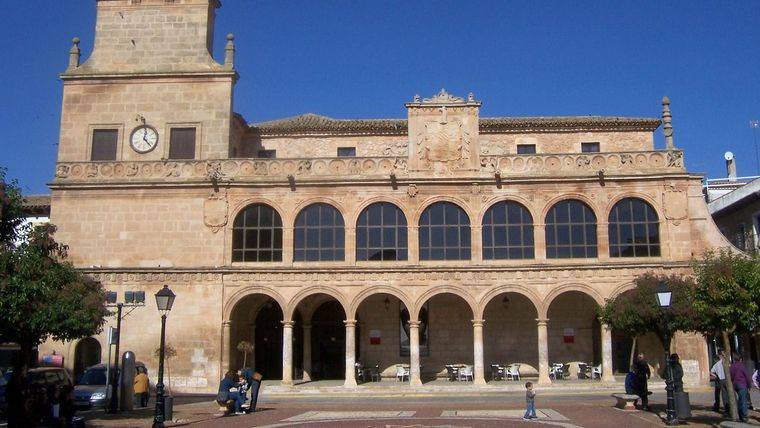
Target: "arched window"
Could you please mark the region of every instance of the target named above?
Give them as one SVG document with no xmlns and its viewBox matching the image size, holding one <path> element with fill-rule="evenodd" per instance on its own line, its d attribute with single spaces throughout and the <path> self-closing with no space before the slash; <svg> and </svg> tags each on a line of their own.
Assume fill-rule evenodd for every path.
<svg viewBox="0 0 760 428">
<path fill-rule="evenodd" d="M 237 262 L 245 262 L 250 261 L 254 262 L 277 261 L 282 261 L 282 223 L 280 215 L 270 206 L 262 204 L 254 204 L 247 207 L 236 216 L 233 226 L 233 248 L 232 261 Z"/>
<path fill-rule="evenodd" d="M 657 213 L 652 206 L 643 200 L 636 198 L 625 198 L 615 204 L 609 215 L 608 224 L 610 257 L 653 257 L 660 256 L 659 221 Z"/>
<path fill-rule="evenodd" d="M 594 258 L 598 255 L 597 244 L 596 217 L 591 209 L 583 202 L 576 200 L 564 200 L 554 205 L 547 214 L 545 224 L 547 258 Z"/>
<path fill-rule="evenodd" d="M 344 219 L 338 210 L 332 206 L 324 203 L 315 203 L 304 208 L 296 217 L 294 235 L 294 261 L 344 261 Z"/>
<path fill-rule="evenodd" d="M 471 242 L 469 218 L 463 209 L 453 203 L 445 202 L 437 202 L 426 208 L 419 219 L 419 242 L 420 260 L 468 260 L 471 256 Z"/>
<path fill-rule="evenodd" d="M 501 201 L 493 205 L 486 211 L 482 225 L 483 259 L 487 260 L 500 259 L 530 259 L 534 257 L 533 218 L 523 205 L 513 201 Z"/>
<path fill-rule="evenodd" d="M 407 222 L 403 212 L 395 204 L 384 202 L 378 202 L 370 205 L 361 212 L 357 221 L 356 238 L 356 261 L 369 261 L 407 260 L 408 249 L 407 244 Z"/>
</svg>

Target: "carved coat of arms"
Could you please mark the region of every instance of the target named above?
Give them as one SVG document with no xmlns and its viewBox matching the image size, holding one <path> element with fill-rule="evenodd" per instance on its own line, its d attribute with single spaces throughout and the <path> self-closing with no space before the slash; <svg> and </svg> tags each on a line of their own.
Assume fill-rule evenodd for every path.
<svg viewBox="0 0 760 428">
<path fill-rule="evenodd" d="M 446 108 L 444 105 L 441 109 L 441 118 L 436 121 L 432 121 L 425 124 L 425 131 L 418 134 L 419 142 L 417 152 L 418 159 L 427 167 L 437 166 L 440 162 L 446 169 L 452 170 L 464 167 L 466 161 L 470 159 L 470 145 L 471 139 L 469 134 L 464 128 L 461 120 L 448 120 Z"/>
</svg>

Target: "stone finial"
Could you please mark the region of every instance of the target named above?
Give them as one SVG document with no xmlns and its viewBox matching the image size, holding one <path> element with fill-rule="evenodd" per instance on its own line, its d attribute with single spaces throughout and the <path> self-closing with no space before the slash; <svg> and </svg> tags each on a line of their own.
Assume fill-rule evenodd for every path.
<svg viewBox="0 0 760 428">
<path fill-rule="evenodd" d="M 670 101 L 668 97 L 664 96 L 662 100 L 662 107 L 663 133 L 665 137 L 666 149 L 670 150 L 674 149 L 673 136 L 672 118 L 670 110 Z"/>
<path fill-rule="evenodd" d="M 470 102 L 474 102 L 475 100 L 474 94 L 473 92 L 469 92 L 467 97 L 467 101 Z"/>
<path fill-rule="evenodd" d="M 413 98 L 413 102 L 418 103 L 422 102 L 421 101 L 421 96 L 419 94 L 415 94 Z"/>
<path fill-rule="evenodd" d="M 78 67 L 80 63 L 80 59 L 81 51 L 79 47 L 80 41 L 79 37 L 75 37 L 71 40 L 73 44 L 69 52 L 69 63 L 68 68 L 73 69 Z"/>
<path fill-rule="evenodd" d="M 234 68 L 234 56 L 235 52 L 234 39 L 234 34 L 230 33 L 226 35 L 227 43 L 225 49 L 225 55 L 224 64 L 225 68 L 232 69 Z"/>
</svg>

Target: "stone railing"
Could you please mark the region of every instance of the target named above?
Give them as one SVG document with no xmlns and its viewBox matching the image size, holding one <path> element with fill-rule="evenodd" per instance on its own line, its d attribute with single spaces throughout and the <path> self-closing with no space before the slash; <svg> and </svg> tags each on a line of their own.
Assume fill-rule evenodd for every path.
<svg viewBox="0 0 760 428">
<path fill-rule="evenodd" d="M 180 181 L 214 180 L 227 181 L 287 180 L 289 176 L 314 179 L 357 176 L 372 177 L 387 177 L 392 174 L 407 178 L 438 176 L 475 177 L 493 176 L 496 172 L 505 177 L 531 176 L 584 176 L 595 175 L 602 171 L 606 174 L 646 174 L 685 171 L 682 152 L 678 150 L 666 151 L 623 152 L 576 154 L 535 154 L 492 156 L 481 156 L 479 170 L 435 170 L 415 171 L 408 169 L 407 157 L 325 158 L 299 159 L 236 159 L 214 160 L 177 160 L 126 162 L 61 162 L 56 165 L 55 183 L 80 182 L 109 182 Z"/>
<path fill-rule="evenodd" d="M 678 172 L 685 171 L 683 153 L 678 149 L 668 151 L 651 151 L 596 153 L 512 155 L 492 156 L 480 156 L 481 169 L 494 173 L 498 171 L 503 176 L 537 175 L 542 176 L 581 176 L 595 174 L 602 170 L 606 174 L 648 174 L 660 172 Z"/>
</svg>

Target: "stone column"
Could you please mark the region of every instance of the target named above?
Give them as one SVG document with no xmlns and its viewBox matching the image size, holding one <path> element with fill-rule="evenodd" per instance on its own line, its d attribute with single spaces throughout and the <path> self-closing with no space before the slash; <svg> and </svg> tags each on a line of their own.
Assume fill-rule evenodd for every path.
<svg viewBox="0 0 760 428">
<path fill-rule="evenodd" d="M 539 372 L 538 385 L 550 385 L 551 383 L 549 376 L 548 347 L 548 342 L 547 319 L 537 319 L 538 335 L 538 359 L 539 363 L 538 372 Z"/>
<path fill-rule="evenodd" d="M 282 321 L 283 325 L 283 355 L 282 386 L 293 386 L 293 378 L 292 374 L 293 370 L 292 364 L 293 342 L 293 329 L 294 321 Z"/>
<path fill-rule="evenodd" d="M 607 324 L 601 322 L 601 337 L 602 359 L 602 372 L 601 377 L 603 382 L 614 382 L 612 358 L 612 348 L 611 327 Z"/>
<path fill-rule="evenodd" d="M 420 321 L 409 321 L 410 349 L 410 386 L 420 386 L 422 385 L 420 373 L 420 363 L 419 340 L 419 331 Z"/>
<path fill-rule="evenodd" d="M 345 378 L 344 387 L 356 387 L 357 383 L 355 377 L 355 365 L 356 361 L 355 350 L 355 332 L 356 320 L 344 320 L 346 328 L 345 339 Z"/>
<path fill-rule="evenodd" d="M 484 385 L 486 384 L 484 376 L 484 359 L 483 336 L 483 326 L 484 320 L 479 319 L 477 320 L 472 320 L 473 326 L 474 352 L 474 384 L 479 385 Z"/>
<path fill-rule="evenodd" d="M 221 361 L 221 371 L 222 377 L 230 368 L 231 329 L 231 321 L 222 321 L 222 338 Z"/>
<path fill-rule="evenodd" d="M 292 266 L 294 261 L 294 253 L 293 249 L 294 243 L 294 227 L 283 227 L 282 248 L 282 260 L 284 265 Z"/>
<path fill-rule="evenodd" d="M 478 224 L 471 226 L 471 259 L 473 263 L 478 263 L 482 262 L 483 258 L 482 243 L 482 226 Z"/>
<path fill-rule="evenodd" d="M 345 232 L 344 246 L 345 252 L 345 256 L 344 260 L 349 264 L 355 264 L 356 260 L 356 228 L 348 226 L 344 228 Z"/>
<path fill-rule="evenodd" d="M 417 264 L 419 261 L 419 227 L 416 225 L 409 225 L 407 231 L 408 229 L 408 259 L 410 263 Z"/>
<path fill-rule="evenodd" d="M 303 371 L 302 378 L 304 382 L 311 381 L 310 373 L 311 373 L 311 324 L 304 324 L 302 328 L 303 330 L 303 359 L 302 363 Z"/>
</svg>

